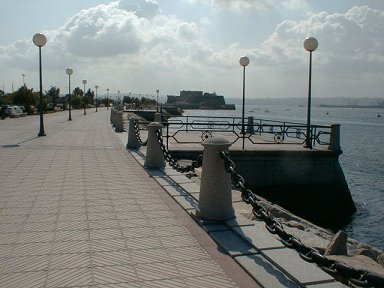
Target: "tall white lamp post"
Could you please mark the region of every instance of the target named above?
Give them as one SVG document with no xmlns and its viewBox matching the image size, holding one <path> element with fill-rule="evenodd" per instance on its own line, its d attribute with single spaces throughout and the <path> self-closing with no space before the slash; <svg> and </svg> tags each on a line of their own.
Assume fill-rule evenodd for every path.
<svg viewBox="0 0 384 288">
<path fill-rule="evenodd" d="M 69 108 L 69 116 L 68 121 L 72 121 L 71 114 L 71 76 L 73 73 L 73 69 L 69 68 L 66 69 L 66 74 L 68 75 L 69 83 L 68 88 L 69 86 L 69 104 L 68 102 Z"/>
<path fill-rule="evenodd" d="M 86 88 L 87 80 L 82 80 L 82 82 L 84 86 L 83 102 L 84 106 L 84 115 L 86 115 L 86 90 L 85 90 Z"/>
<path fill-rule="evenodd" d="M 40 78 L 39 82 L 40 90 L 39 94 L 40 96 L 40 130 L 38 134 L 38 136 L 46 136 L 46 134 L 44 130 L 43 108 L 43 104 L 42 87 L 42 65 L 41 52 L 41 48 L 45 45 L 47 41 L 46 37 L 43 34 L 37 33 L 33 36 L 33 42 L 38 48 L 39 46 L 39 72 Z"/>
<path fill-rule="evenodd" d="M 96 112 L 98 112 L 98 108 L 97 95 L 98 85 L 95 85 L 96 95 L 95 94 L 96 104 L 95 102 L 96 108 Z"/>
<path fill-rule="evenodd" d="M 107 111 L 109 108 L 109 99 L 108 101 L 109 88 L 106 89 L 107 93 Z"/>
<path fill-rule="evenodd" d="M 312 52 L 316 50 L 318 46 L 318 42 L 316 38 L 312 37 L 311 37 L 304 39 L 303 45 L 305 49 L 306 50 L 310 52 L 309 64 L 308 93 L 307 115 L 307 127 L 306 138 L 304 147 L 312 149 L 312 139 L 311 126 L 310 128 L 311 122 L 311 89 L 312 67 Z"/>
<path fill-rule="evenodd" d="M 250 62 L 248 57 L 244 56 L 242 56 L 239 61 L 240 65 L 243 66 L 243 86 L 242 105 L 242 129 L 241 131 L 243 140 L 242 145 L 242 149 L 244 150 L 245 132 L 245 125 L 244 121 L 245 113 L 245 68 L 249 63 Z"/>
</svg>

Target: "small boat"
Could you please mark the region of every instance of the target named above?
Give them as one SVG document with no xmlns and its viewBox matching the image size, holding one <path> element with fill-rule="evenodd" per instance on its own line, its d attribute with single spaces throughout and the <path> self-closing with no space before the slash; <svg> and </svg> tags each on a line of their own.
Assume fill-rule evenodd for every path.
<svg viewBox="0 0 384 288">
<path fill-rule="evenodd" d="M 270 111 L 267 109 L 266 108 L 264 112 L 267 113 Z"/>
<path fill-rule="evenodd" d="M 381 117 L 380 113 L 377 113 L 377 117 Z"/>
</svg>

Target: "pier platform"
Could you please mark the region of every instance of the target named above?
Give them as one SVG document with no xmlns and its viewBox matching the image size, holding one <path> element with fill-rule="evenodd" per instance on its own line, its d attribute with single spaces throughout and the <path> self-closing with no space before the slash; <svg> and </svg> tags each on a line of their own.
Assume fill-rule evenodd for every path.
<svg viewBox="0 0 384 288">
<path fill-rule="evenodd" d="M 315 265 L 305 262 L 293 251 L 286 248 L 264 229 L 262 223 L 253 222 L 238 215 L 236 219 L 221 224 L 205 223 L 193 217 L 198 199 L 198 187 L 189 179 L 167 167 L 162 170 L 147 170 L 142 167 L 145 152 L 125 150 L 127 133 L 114 133 L 109 122 L 109 111 L 104 108 L 97 112 L 90 108 L 84 116 L 82 110 L 72 110 L 72 121 L 68 121 L 68 111 L 44 115 L 46 137 L 37 137 L 39 129 L 39 116 L 0 120 L 0 287 L 217 287 L 311 287 L 316 288 L 345 287 Z"/>
</svg>

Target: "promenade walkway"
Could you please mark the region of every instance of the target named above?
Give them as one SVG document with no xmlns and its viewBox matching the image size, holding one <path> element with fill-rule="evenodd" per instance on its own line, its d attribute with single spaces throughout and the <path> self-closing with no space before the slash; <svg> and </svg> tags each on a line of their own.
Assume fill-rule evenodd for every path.
<svg viewBox="0 0 384 288">
<path fill-rule="evenodd" d="M 109 122 L 109 111 L 104 108 L 96 112 L 90 108 L 84 116 L 82 110 L 72 110 L 72 121 L 68 121 L 68 111 L 44 115 L 46 137 L 37 137 L 39 129 L 39 117 L 35 116 L 0 121 L 0 287 L 200 287 L 258 287 L 255 281 L 229 256 L 221 252 L 217 245 L 142 167 L 132 155 L 125 150 L 120 138 L 111 128 Z"/>
</svg>

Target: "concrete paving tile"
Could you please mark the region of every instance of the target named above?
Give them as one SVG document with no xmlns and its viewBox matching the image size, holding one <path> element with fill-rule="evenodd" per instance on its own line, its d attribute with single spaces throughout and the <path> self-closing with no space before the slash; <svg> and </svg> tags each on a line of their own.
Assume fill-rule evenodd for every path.
<svg viewBox="0 0 384 288">
<path fill-rule="evenodd" d="M 173 263 L 169 262 L 155 262 L 157 263 L 136 264 L 135 267 L 137 273 L 140 280 L 144 281 L 148 281 L 166 279 L 174 278 L 179 277 L 180 279 L 180 274 Z"/>
<path fill-rule="evenodd" d="M 98 252 L 94 252 L 90 254 L 92 259 L 92 265 L 95 266 L 106 266 L 125 265 L 130 265 L 132 264 L 132 260 L 131 255 L 127 251 L 121 250 L 119 251 Z"/>
<path fill-rule="evenodd" d="M 124 228 L 121 230 L 124 238 L 135 238 L 150 237 L 155 235 L 155 233 L 152 227 L 148 226 L 144 227 L 140 227 L 128 228 Z"/>
<path fill-rule="evenodd" d="M 174 279 L 154 280 L 149 281 L 145 281 L 141 282 L 141 286 L 139 287 L 146 288 L 187 288 L 192 286 L 187 286 L 187 285 L 184 279 L 176 279 L 178 278 Z M 200 286 L 200 288 L 202 287 L 204 286 Z"/>
<path fill-rule="evenodd" d="M 217 264 L 216 262 L 211 259 L 201 259 L 197 260 L 181 261 L 177 263 L 177 269 L 181 274 L 181 275 L 186 277 L 203 276 L 210 276 L 214 275 L 223 274 L 222 270 L 220 268 Z"/>
<path fill-rule="evenodd" d="M 5 273 L 25 272 L 34 271 L 46 270 L 48 268 L 49 260 L 49 255 L 35 255 L 37 256 L 32 256 L 14 257 L 7 259 L 5 259 L 4 272 Z"/>
<path fill-rule="evenodd" d="M 171 257 L 169 251 L 169 250 L 163 249 L 160 245 L 159 248 L 149 249 L 134 250 L 130 251 L 130 256 L 133 264 L 144 263 L 169 262 L 171 261 Z M 170 250 L 171 253 L 173 251 L 171 250 Z"/>
<path fill-rule="evenodd" d="M 300 257 L 296 251 L 286 248 L 281 249 L 267 250 L 262 251 L 264 255 L 270 259 L 289 274 L 293 277 L 297 279 L 302 283 L 306 283 L 320 281 L 324 281 L 333 280 L 333 278 L 315 265 L 316 264 L 306 262 L 302 259 Z"/>
<path fill-rule="evenodd" d="M 249 226 L 233 227 L 233 230 L 241 237 L 253 245 L 258 249 L 267 249 L 280 248 L 285 246 L 279 241 L 271 234 L 267 231 L 263 223 L 254 221 L 254 226 Z"/>
<path fill-rule="evenodd" d="M 123 237 L 123 232 L 121 228 L 115 229 L 117 228 L 108 228 L 106 229 L 90 229 L 88 230 L 89 234 L 89 238 L 92 240 L 111 239 L 122 239 Z"/>
<path fill-rule="evenodd" d="M 75 269 L 67 269 L 49 270 L 47 280 L 46 287 L 66 287 L 77 286 L 92 285 L 92 273 L 90 268 L 77 268 Z"/>
<path fill-rule="evenodd" d="M 3 274 L 0 278 L 0 287 L 16 287 L 31 288 L 44 287 L 44 285 L 47 273 L 46 271 L 35 271 L 35 272 L 13 273 Z"/>
<path fill-rule="evenodd" d="M 90 243 L 91 251 L 95 252 L 102 251 L 110 251 L 125 250 L 126 248 L 125 242 L 124 239 L 102 239 L 100 240 L 91 240 Z"/>
<path fill-rule="evenodd" d="M 135 270 L 132 266 L 128 265 L 116 265 L 114 266 L 95 267 L 93 270 L 93 275 L 94 283 L 97 284 L 103 284 L 118 283 L 123 282 L 134 281 L 137 279 L 137 275 Z"/>
<path fill-rule="evenodd" d="M 227 253 L 233 256 L 241 255 L 246 254 L 255 253 L 257 252 L 249 243 L 245 241 L 232 231 L 218 231 L 216 232 L 211 232 L 210 234 L 213 239 L 222 247 L 227 251 Z"/>
<path fill-rule="evenodd" d="M 183 174 L 179 175 L 170 175 L 169 177 L 175 182 L 179 184 L 184 183 L 184 184 L 187 183 L 191 183 L 195 184 L 195 183 Z"/>
<path fill-rule="evenodd" d="M 53 254 L 51 257 L 50 262 L 49 269 L 60 269 L 81 268 L 90 268 L 91 266 L 91 258 L 89 253 L 72 253 L 70 254 Z"/>
<path fill-rule="evenodd" d="M 251 255 L 238 256 L 234 259 L 251 275 L 264 287 L 272 287 L 276 288 L 281 287 L 301 287 L 285 275 L 275 266 L 261 255 L 259 254 L 255 254 Z"/>
<path fill-rule="evenodd" d="M 344 288 L 349 287 L 339 282 L 332 282 L 330 283 L 324 283 L 320 284 L 308 285 L 305 287 L 312 288 Z"/>
<path fill-rule="evenodd" d="M 86 253 L 90 251 L 89 242 L 90 241 L 59 241 L 54 243 L 51 254 L 73 253 L 82 253 L 80 252 Z"/>
<path fill-rule="evenodd" d="M 198 207 L 198 201 L 194 198 L 188 195 L 184 195 L 186 196 L 174 196 L 173 198 L 185 209 L 197 209 Z"/>
<path fill-rule="evenodd" d="M 151 249 L 160 248 L 162 247 L 162 242 L 156 237 L 146 237 L 144 238 L 129 238 L 125 239 L 125 242 L 128 249 L 131 250 Z"/>
<path fill-rule="evenodd" d="M 226 225 L 230 227 L 245 226 L 253 226 L 255 222 L 245 217 L 239 213 L 237 212 L 235 212 L 235 218 L 225 221 Z"/>
<path fill-rule="evenodd" d="M 205 276 L 189 277 L 185 278 L 185 282 L 186 282 L 189 288 L 199 288 L 203 287 L 218 288 L 222 288 L 237 287 L 229 278 L 222 274 L 220 275 Z"/>
<path fill-rule="evenodd" d="M 180 235 L 182 236 L 163 237 L 160 238 L 160 240 L 163 246 L 166 248 L 186 247 L 195 246 L 199 245 L 197 241 L 189 235 Z"/>
<path fill-rule="evenodd" d="M 189 193 L 199 193 L 200 191 L 200 185 L 196 183 L 191 180 L 191 182 L 185 183 L 179 183 L 179 184 L 183 189 Z"/>
</svg>

